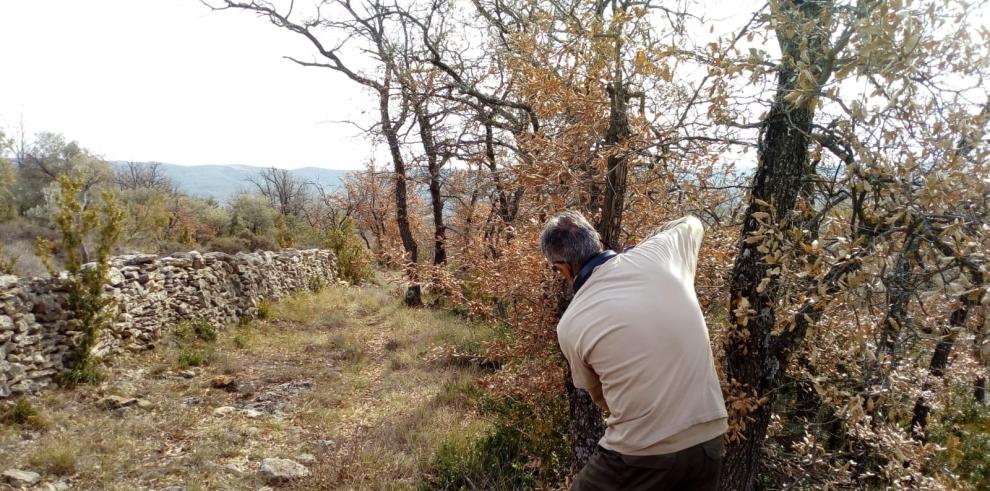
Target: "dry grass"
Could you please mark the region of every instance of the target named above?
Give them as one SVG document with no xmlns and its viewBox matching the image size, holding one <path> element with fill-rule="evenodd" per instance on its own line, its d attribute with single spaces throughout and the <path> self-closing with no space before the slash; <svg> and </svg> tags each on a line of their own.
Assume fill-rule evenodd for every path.
<svg viewBox="0 0 990 491">
<path fill-rule="evenodd" d="M 67 480 L 74 489 L 156 489 L 179 484 L 189 489 L 255 489 L 269 484 L 257 472 L 263 457 L 295 458 L 304 452 L 316 456 L 309 478 L 281 486 L 298 489 L 401 489 L 418 487 L 436 450 L 444 443 L 474 437 L 490 430 L 491 424 L 474 411 L 476 369 L 434 363 L 429 360 L 437 348 L 471 349 L 492 335 L 490 331 L 433 311 L 404 309 L 399 300 L 373 288 L 327 288 L 320 293 L 295 296 L 269 306 L 269 319 L 221 330 L 213 343 L 187 334 L 166 336 L 155 351 L 116 359 L 104 384 L 71 390 L 51 390 L 29 399 L 47 425 L 38 429 L 15 424 L 0 426 L 0 460 L 7 466 L 42 472 L 45 481 Z M 278 399 L 276 408 L 255 418 L 238 411 L 217 417 L 213 411 L 220 406 L 243 407 L 282 383 L 313 383 Z M 107 394 L 144 398 L 151 406 L 110 411 L 96 403 Z M 211 378 L 224 373 L 235 378 L 237 392 L 211 387 Z"/>
</svg>

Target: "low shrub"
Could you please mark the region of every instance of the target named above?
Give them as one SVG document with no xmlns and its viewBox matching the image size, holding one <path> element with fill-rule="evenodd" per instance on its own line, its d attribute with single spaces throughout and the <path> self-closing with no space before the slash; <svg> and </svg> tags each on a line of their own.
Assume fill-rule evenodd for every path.
<svg viewBox="0 0 990 491">
<path fill-rule="evenodd" d="M 308 284 L 308 288 L 312 293 L 316 294 L 321 292 L 327 285 L 325 281 L 321 278 L 315 275 L 310 277 Z"/>
<path fill-rule="evenodd" d="M 17 259 L 8 255 L 5 251 L 3 243 L 0 243 L 0 275 L 17 275 Z"/>
<path fill-rule="evenodd" d="M 326 232 L 324 239 L 324 245 L 335 253 L 337 261 L 338 273 L 340 278 L 352 284 L 360 284 L 373 276 L 373 259 L 357 235 L 353 221 L 347 218 L 341 226 L 333 228 Z"/>
<path fill-rule="evenodd" d="M 192 323 L 193 331 L 197 338 L 207 342 L 215 342 L 218 337 L 217 331 L 212 325 L 205 321 L 201 320 L 197 320 Z"/>
<path fill-rule="evenodd" d="M 568 411 L 566 399 L 561 396 L 548 401 L 541 414 L 536 414 L 533 408 L 519 401 L 499 400 L 484 396 L 480 399 L 482 410 L 494 414 L 497 421 L 495 429 L 487 435 L 475 441 L 453 440 L 442 445 L 432 459 L 429 482 L 423 483 L 420 489 L 530 489 L 540 484 L 560 483 L 569 468 L 570 448 L 567 438 Z"/>
<path fill-rule="evenodd" d="M 257 318 L 263 320 L 270 319 L 272 316 L 272 306 L 269 302 L 265 301 L 258 302 L 257 311 Z"/>
<path fill-rule="evenodd" d="M 195 350 L 184 350 L 179 353 L 176 361 L 176 365 L 178 369 L 182 370 L 203 365 L 205 361 L 205 357 L 202 352 Z"/>
<path fill-rule="evenodd" d="M 55 376 L 56 383 L 67 388 L 71 388 L 83 384 L 98 384 L 106 379 L 106 375 L 99 361 L 93 358 L 89 357 L 83 359 L 75 364 L 71 369 L 60 373 Z"/>
<path fill-rule="evenodd" d="M 59 476 L 66 476 L 75 473 L 77 468 L 77 454 L 75 448 L 70 444 L 60 444 L 58 445 L 52 445 L 37 449 L 28 456 L 28 463 L 34 468 L 39 469 L 50 475 Z"/>
<path fill-rule="evenodd" d="M 990 407 L 976 400 L 970 387 L 955 387 L 950 400 L 944 405 L 942 410 L 934 415 L 933 422 L 929 429 L 931 441 L 939 445 L 939 450 L 928 464 L 932 471 L 955 475 L 962 482 L 972 485 L 973 489 L 990 491 L 990 462 L 987 458 L 990 453 Z"/>
<path fill-rule="evenodd" d="M 210 251 L 222 252 L 229 254 L 234 254 L 241 252 L 250 251 L 250 245 L 248 241 L 242 238 L 225 236 L 226 237 L 218 237 L 212 240 L 206 245 L 206 249 Z"/>
<path fill-rule="evenodd" d="M 40 430 L 47 429 L 50 425 L 49 421 L 41 415 L 39 411 L 26 398 L 20 398 L 10 407 L 0 412 L 0 422 L 6 425 L 15 425 L 27 428 Z"/>
</svg>

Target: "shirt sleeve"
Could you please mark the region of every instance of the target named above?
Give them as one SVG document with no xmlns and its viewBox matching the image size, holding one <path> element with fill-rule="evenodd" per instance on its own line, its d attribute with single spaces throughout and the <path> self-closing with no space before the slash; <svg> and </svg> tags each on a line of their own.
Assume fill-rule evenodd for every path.
<svg viewBox="0 0 990 491">
<path fill-rule="evenodd" d="M 654 234 L 635 248 L 655 253 L 659 259 L 669 259 L 673 263 L 680 266 L 683 277 L 692 281 L 695 275 L 698 256 L 704 236 L 704 226 L 700 219 L 692 215 L 688 215 L 679 219 L 668 222 L 660 226 Z"/>
</svg>

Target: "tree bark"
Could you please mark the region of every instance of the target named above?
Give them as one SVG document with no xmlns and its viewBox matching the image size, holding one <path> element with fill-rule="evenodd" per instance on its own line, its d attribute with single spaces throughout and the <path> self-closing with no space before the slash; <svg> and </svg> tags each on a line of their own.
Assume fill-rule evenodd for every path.
<svg viewBox="0 0 990 491">
<path fill-rule="evenodd" d="M 616 249 L 620 247 L 620 236 L 626 186 L 627 170 L 627 157 L 623 151 L 617 148 L 631 133 L 627 111 L 629 92 L 623 80 L 621 57 L 621 37 L 617 35 L 614 54 L 616 63 L 612 81 L 608 88 L 610 103 L 609 124 L 605 140 L 605 148 L 609 153 L 607 160 L 606 180 L 604 192 L 604 203 L 598 229 L 605 247 Z"/>
<path fill-rule="evenodd" d="M 418 282 L 416 267 L 418 260 L 418 246 L 411 232 L 408 216 L 407 194 L 405 164 L 401 154 L 400 145 L 397 130 L 393 125 L 389 110 L 391 70 L 386 68 L 385 82 L 378 91 L 379 97 L 379 107 L 382 130 L 387 142 L 392 160 L 395 177 L 395 189 L 396 217 L 400 236 L 407 255 L 406 262 L 406 271 L 410 282 L 405 295 L 405 302 L 407 306 L 422 306 L 421 287 Z"/>
<path fill-rule="evenodd" d="M 575 387 L 570 369 L 565 360 L 565 391 L 569 404 L 569 431 L 571 439 L 573 460 L 571 465 L 574 472 L 579 472 L 598 451 L 598 443 L 604 434 L 606 426 L 602 411 L 597 405 L 587 391 Z M 558 300 L 558 309 L 556 317 L 558 321 L 566 310 L 571 298 L 565 286 Z"/>
<path fill-rule="evenodd" d="M 961 298 L 961 305 L 950 314 L 949 325 L 948 329 L 943 328 L 929 364 L 929 372 L 931 376 L 943 378 L 955 339 L 955 333 L 963 329 L 970 311 L 975 305 L 968 295 Z M 922 394 L 916 401 L 911 422 L 911 434 L 917 441 L 927 442 L 926 431 L 928 420 L 931 410 L 931 406 L 924 394 Z M 922 393 L 931 389 L 931 383 L 924 383 Z"/>
<path fill-rule="evenodd" d="M 756 396 L 755 409 L 748 413 L 740 439 L 729 443 L 724 457 L 720 486 L 723 490 L 754 490 L 774 401 L 792 352 L 804 336 L 806 326 L 776 335 L 770 334 L 777 323 L 775 310 L 779 297 L 779 278 L 768 274 L 769 267 L 765 262 L 766 253 L 759 251 L 760 243 L 747 243 L 745 239 L 762 226 L 753 214 L 769 211 L 783 230 L 794 227 L 794 208 L 804 185 L 814 173 L 808 158 L 809 137 L 813 119 L 813 103 L 808 102 L 795 106 L 784 98 L 796 88 L 797 76 L 794 62 L 800 58 L 801 44 L 806 43 L 809 52 L 819 52 L 825 41 L 821 34 L 798 38 L 804 29 L 796 27 L 790 36 L 778 27 L 777 34 L 784 57 L 778 68 L 778 86 L 774 101 L 763 123 L 759 149 L 759 158 L 737 254 L 730 281 L 730 334 L 726 339 L 724 363 L 726 379 L 737 383 L 743 392 Z M 779 3 L 777 8 L 791 11 L 786 14 L 805 21 L 817 19 L 825 7 L 824 3 L 787 0 Z M 758 288 L 765 276 L 771 279 L 763 289 Z M 740 305 L 745 298 L 749 306 Z M 769 204 L 769 209 L 756 200 Z"/>
<path fill-rule="evenodd" d="M 427 160 L 428 171 L 430 178 L 429 184 L 434 228 L 434 254 L 433 261 L 434 265 L 440 265 L 446 263 L 446 229 L 443 218 L 443 210 L 444 204 L 441 192 L 440 177 L 441 163 L 437 152 L 435 139 L 426 101 L 418 100 L 414 107 L 424 150 Z"/>
</svg>

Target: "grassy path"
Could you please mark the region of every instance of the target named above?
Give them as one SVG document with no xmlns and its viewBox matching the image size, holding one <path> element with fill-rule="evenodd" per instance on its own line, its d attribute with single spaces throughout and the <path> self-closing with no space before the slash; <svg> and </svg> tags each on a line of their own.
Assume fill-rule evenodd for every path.
<svg viewBox="0 0 990 491">
<path fill-rule="evenodd" d="M 104 384 L 68 390 L 51 390 L 26 399 L 39 414 L 0 425 L 0 459 L 5 469 L 16 468 L 41 473 L 40 490 L 68 484 L 73 489 L 161 489 L 182 485 L 186 490 L 283 488 L 294 489 L 405 489 L 423 486 L 436 450 L 446 442 L 462 441 L 487 432 L 492 425 L 475 411 L 474 382 L 481 373 L 470 366 L 445 362 L 444 351 L 475 352 L 491 334 L 489 330 L 437 312 L 404 309 L 398 299 L 379 288 L 332 288 L 319 293 L 294 296 L 268 307 L 266 319 L 216 332 L 189 323 L 166 336 L 155 351 L 117 358 Z M 267 478 L 259 469 L 264 458 L 288 458 L 306 466 L 309 476 L 281 482 Z M 107 396 L 119 396 L 126 407 L 109 410 Z"/>
</svg>

